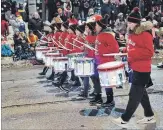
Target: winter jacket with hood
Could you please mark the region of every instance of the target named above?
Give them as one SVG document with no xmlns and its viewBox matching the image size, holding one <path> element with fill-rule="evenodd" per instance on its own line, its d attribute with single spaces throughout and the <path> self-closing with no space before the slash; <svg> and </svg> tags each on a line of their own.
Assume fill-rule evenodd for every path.
<svg viewBox="0 0 163 130">
<path fill-rule="evenodd" d="M 140 23 L 142 24 L 136 29 L 134 33 L 128 35 L 127 44 L 128 44 L 127 48 L 128 54 L 128 61 L 131 68 L 132 69 L 135 71 L 142 72 L 151 72 L 151 59 L 154 53 L 153 40 L 152 34 L 148 31 L 152 29 L 153 25 L 151 22 L 147 21 L 147 22 Z"/>
</svg>

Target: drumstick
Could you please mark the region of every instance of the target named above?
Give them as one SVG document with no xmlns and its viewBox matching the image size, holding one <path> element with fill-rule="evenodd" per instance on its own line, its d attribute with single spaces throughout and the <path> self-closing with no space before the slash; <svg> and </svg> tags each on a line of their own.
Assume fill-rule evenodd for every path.
<svg viewBox="0 0 163 130">
<path fill-rule="evenodd" d="M 61 44 L 59 40 L 58 43 L 67 50 L 71 51 L 71 50 L 67 48 L 63 45 L 62 46 L 62 42 Z"/>
<path fill-rule="evenodd" d="M 127 53 L 112 53 L 110 54 L 103 54 L 103 56 L 127 56 Z"/>
<path fill-rule="evenodd" d="M 81 49 L 81 48 L 77 46 L 72 43 L 68 42 L 65 43 L 68 43 L 80 49 Z"/>
<path fill-rule="evenodd" d="M 40 42 L 47 43 L 53 43 L 51 42 L 45 41 L 43 40 L 39 40 Z"/>
<path fill-rule="evenodd" d="M 37 30 L 42 36 L 48 40 L 48 38 L 43 35 L 39 30 Z"/>
<path fill-rule="evenodd" d="M 56 44 L 57 44 L 57 46 L 66 50 L 72 51 L 71 50 L 66 48 L 61 44 L 63 46 L 60 46 L 57 42 L 56 43 L 52 37 L 52 41 Z"/>
<path fill-rule="evenodd" d="M 98 51 L 96 49 L 84 43 L 77 40 L 73 38 L 72 39 L 74 40 L 88 48 L 92 50 Z"/>
</svg>

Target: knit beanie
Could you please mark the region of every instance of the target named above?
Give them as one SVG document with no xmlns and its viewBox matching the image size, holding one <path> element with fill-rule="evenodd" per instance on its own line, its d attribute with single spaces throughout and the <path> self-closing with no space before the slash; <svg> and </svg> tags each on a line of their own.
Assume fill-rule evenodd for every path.
<svg viewBox="0 0 163 130">
<path fill-rule="evenodd" d="M 106 14 L 103 19 L 97 21 L 97 24 L 104 29 L 107 28 L 108 23 L 109 15 Z"/>
<path fill-rule="evenodd" d="M 77 26 L 76 30 L 77 30 L 82 33 L 84 33 L 85 29 L 85 25 L 87 24 L 85 24 Z"/>
<path fill-rule="evenodd" d="M 142 18 L 138 7 L 135 7 L 129 15 L 127 19 L 129 23 L 130 22 L 140 24 L 141 20 L 141 18 Z"/>
<path fill-rule="evenodd" d="M 63 22 L 62 25 L 64 28 L 68 29 L 69 25 L 69 22 L 67 21 L 65 22 Z"/>
<path fill-rule="evenodd" d="M 75 24 L 71 25 L 70 24 L 69 29 L 71 29 L 75 34 L 75 32 L 77 25 Z"/>
<path fill-rule="evenodd" d="M 96 22 L 90 22 L 85 24 L 87 25 L 85 26 L 89 26 L 87 27 L 91 30 L 94 30 L 96 25 Z"/>
<path fill-rule="evenodd" d="M 61 23 L 56 23 L 54 24 L 57 29 L 60 30 L 61 28 Z"/>
</svg>

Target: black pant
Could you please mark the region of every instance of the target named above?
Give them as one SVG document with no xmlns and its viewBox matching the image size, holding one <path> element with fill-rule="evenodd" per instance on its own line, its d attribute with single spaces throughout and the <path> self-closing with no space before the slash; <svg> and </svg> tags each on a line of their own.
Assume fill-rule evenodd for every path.
<svg viewBox="0 0 163 130">
<path fill-rule="evenodd" d="M 145 87 L 148 83 L 150 79 L 150 72 L 139 72 L 133 71 L 132 83 L 129 95 L 129 99 L 127 107 L 125 112 L 122 116 L 122 119 L 125 121 L 129 121 L 132 116 L 136 110 L 139 104 L 140 102 L 144 110 L 144 115 L 147 117 L 153 116 L 154 114 L 151 107 L 148 95 L 146 90 Z"/>
<path fill-rule="evenodd" d="M 94 93 L 98 94 L 102 93 L 101 88 L 100 81 L 99 77 L 95 76 L 91 76 L 91 79 L 93 83 L 94 87 Z"/>
</svg>

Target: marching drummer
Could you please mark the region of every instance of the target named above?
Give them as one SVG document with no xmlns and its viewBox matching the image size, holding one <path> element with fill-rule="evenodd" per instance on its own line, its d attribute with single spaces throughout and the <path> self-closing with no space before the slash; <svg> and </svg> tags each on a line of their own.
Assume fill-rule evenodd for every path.
<svg viewBox="0 0 163 130">
<path fill-rule="evenodd" d="M 56 29 L 58 30 L 56 31 L 58 32 L 54 33 L 53 37 L 55 41 L 55 43 L 54 43 L 58 48 L 62 47 L 63 44 L 64 47 L 64 40 L 68 35 L 68 30 L 67 32 L 69 25 L 68 21 L 64 22 L 62 24 L 60 23 L 56 23 L 54 24 Z M 51 75 L 46 79 L 50 80 L 54 80 L 54 76 L 55 72 L 54 73 L 54 68 L 52 68 L 52 72 Z M 62 45 L 60 45 L 61 43 Z"/>
<path fill-rule="evenodd" d="M 75 32 L 76 32 L 76 40 L 78 40 L 73 42 L 74 46 L 73 44 L 73 51 L 72 49 L 71 53 L 78 53 L 83 51 L 83 45 L 80 43 L 78 42 L 82 42 L 82 44 L 85 40 L 84 35 L 85 28 L 85 24 L 82 25 L 78 25 Z"/>
<path fill-rule="evenodd" d="M 94 48 L 95 47 L 95 43 L 94 45 L 96 38 L 95 30 L 96 22 L 87 22 L 85 28 L 85 32 L 86 36 L 85 39 L 85 44 L 86 44 Z M 79 94 L 80 97 L 87 98 L 88 96 L 88 91 L 90 86 L 89 81 L 89 77 L 84 77 L 82 78 L 84 86 L 84 90 Z M 95 56 L 95 51 L 90 49 L 86 47 L 84 47 L 84 51 L 86 55 L 86 57 L 90 58 L 94 58 Z M 96 87 L 96 81 L 92 75 L 91 78 L 93 83 L 93 87 Z M 92 96 L 94 95 L 91 95 L 96 92 L 93 92 L 93 93 L 89 95 Z"/>
<path fill-rule="evenodd" d="M 52 26 L 51 24 L 53 32 L 47 35 L 47 38 L 45 37 L 42 39 L 47 42 L 50 41 L 52 42 L 51 37 L 52 39 L 52 37 L 55 33 L 56 31 L 54 26 L 53 28 L 53 24 Z M 40 75 L 45 75 L 49 68 L 50 67 L 45 66 L 43 69 L 43 71 L 38 74 Z M 54 44 L 52 43 L 48 43 L 48 47 L 54 47 Z"/>
<path fill-rule="evenodd" d="M 73 25 L 69 25 L 68 30 L 68 34 L 64 41 L 64 45 L 67 49 L 71 49 L 69 50 L 62 50 L 61 52 L 64 56 L 70 53 L 70 50 L 74 49 L 73 48 L 72 44 L 69 43 L 73 43 L 73 38 L 77 38 L 76 37 L 75 31 L 77 26 L 76 24 L 71 24 Z"/>
<path fill-rule="evenodd" d="M 111 29 L 107 28 L 108 21 L 108 17 L 107 15 L 102 19 L 97 21 L 96 24 L 96 33 L 98 34 L 96 38 L 95 47 L 95 49 L 98 51 L 95 51 L 95 71 L 96 83 L 97 87 L 95 88 L 96 94 L 94 100 L 90 101 L 90 104 L 101 104 L 103 102 L 101 97 L 101 93 L 102 93 L 100 84 L 99 75 L 97 70 L 97 66 L 100 64 L 107 63 L 105 62 L 115 61 L 114 57 L 104 57 L 103 54 L 114 53 L 118 53 L 119 51 L 119 47 L 117 41 L 116 42 L 114 34 Z M 102 104 L 102 107 L 113 106 L 115 105 L 113 98 L 113 92 L 112 88 L 108 88 L 104 90 L 106 90 L 107 100 L 106 102 Z"/>
</svg>

